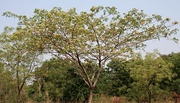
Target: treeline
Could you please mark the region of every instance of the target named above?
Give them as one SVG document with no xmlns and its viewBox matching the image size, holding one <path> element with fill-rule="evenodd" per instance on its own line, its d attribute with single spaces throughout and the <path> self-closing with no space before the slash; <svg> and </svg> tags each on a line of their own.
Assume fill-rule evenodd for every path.
<svg viewBox="0 0 180 103">
<path fill-rule="evenodd" d="M 140 55 L 134 55 L 131 59 L 127 60 L 121 59 L 117 59 L 111 60 L 103 70 L 102 74 L 95 90 L 94 91 L 94 101 L 99 99 L 101 95 L 105 95 L 111 97 L 116 96 L 121 97 L 125 97 L 129 101 L 134 101 L 140 103 L 149 101 L 153 102 L 158 101 L 165 101 L 174 99 L 173 98 L 172 92 L 180 93 L 180 53 L 172 53 L 168 55 L 157 55 L 157 53 L 150 53 L 143 57 Z M 86 102 L 89 93 L 88 88 L 81 77 L 77 74 L 73 64 L 71 64 L 69 60 L 53 58 L 46 61 L 39 67 L 35 69 L 32 73 L 33 74 L 26 82 L 24 86 L 21 91 L 21 102 L 26 102 L 30 100 L 34 102 L 40 102 L 47 101 L 63 103 L 64 102 Z M 1 78 L 0 79 L 0 101 L 4 103 L 9 103 L 16 102 L 18 96 L 18 92 L 17 84 L 14 71 L 9 70 L 4 68 L 3 64 L 1 62 L 0 74 Z M 87 69 L 91 69 L 92 65 L 97 65 L 92 62 L 91 64 L 84 64 L 89 68 Z"/>
</svg>

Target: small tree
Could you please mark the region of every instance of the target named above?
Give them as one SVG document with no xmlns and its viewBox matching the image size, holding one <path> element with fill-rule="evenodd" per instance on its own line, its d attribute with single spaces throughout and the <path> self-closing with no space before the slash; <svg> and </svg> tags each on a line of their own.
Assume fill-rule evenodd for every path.
<svg viewBox="0 0 180 103">
<path fill-rule="evenodd" d="M 146 97 L 148 102 L 149 103 L 151 103 L 151 101 L 153 94 L 160 94 L 161 88 L 160 90 L 159 84 L 164 78 L 168 78 L 169 80 L 171 79 L 173 75 L 171 70 L 169 69 L 173 66 L 171 63 L 167 63 L 160 57 L 159 57 L 157 53 L 150 53 L 146 55 L 144 60 L 142 57 L 138 56 L 131 60 L 130 59 L 131 63 L 130 70 L 131 75 L 134 80 L 134 81 L 132 84 L 133 90 L 132 88 L 133 93 L 131 91 L 132 95 L 134 93 L 134 97 L 135 95 L 138 101 L 138 98 L 140 101 L 140 98 L 144 100 L 145 99 L 146 101 Z"/>
<path fill-rule="evenodd" d="M 8 12 L 4 14 L 7 16 L 12 16 L 20 18 L 19 24 L 24 27 L 25 33 L 32 36 L 32 40 L 34 45 L 34 48 L 37 47 L 41 50 L 45 49 L 47 51 L 60 58 L 66 58 L 70 60 L 76 67 L 76 73 L 80 75 L 89 88 L 89 94 L 88 103 L 92 103 L 93 91 L 98 81 L 102 70 L 105 65 L 111 58 L 122 57 L 126 56 L 132 53 L 134 49 L 140 49 L 146 46 L 145 45 L 144 42 L 150 40 L 164 38 L 171 36 L 172 34 L 176 34 L 177 30 L 170 27 L 178 23 L 174 22 L 168 26 L 169 18 L 164 19 L 159 15 L 154 14 L 151 16 L 146 15 L 143 11 L 138 11 L 137 9 L 133 9 L 130 11 L 122 15 L 117 11 L 115 7 L 105 7 L 99 6 L 97 7 L 93 6 L 89 12 L 82 11 L 84 12 L 77 13 L 75 8 L 68 11 L 64 11 L 60 8 L 54 8 L 50 11 L 37 9 L 34 10 L 35 15 L 29 19 L 25 16 L 18 16 L 15 14 Z M 97 64 L 97 67 L 87 68 L 84 64 L 89 62 L 93 62 Z"/>
<path fill-rule="evenodd" d="M 180 82 L 180 53 L 170 53 L 172 54 L 165 55 L 161 55 L 161 56 L 164 60 L 165 61 L 168 63 L 172 63 L 174 65 L 171 69 L 172 71 L 175 75 L 172 79 L 171 81 L 164 79 L 161 85 L 163 89 L 164 88 L 165 89 L 169 88 L 169 91 L 173 91 L 179 93 L 180 93 L 180 84 L 179 86 Z"/>
<path fill-rule="evenodd" d="M 4 32 L 1 34 L 0 41 L 0 60 L 4 65 L 4 69 L 12 73 L 12 78 L 16 78 L 11 81 L 16 81 L 15 84 L 16 84 L 17 92 L 17 103 L 20 103 L 22 99 L 21 98 L 22 91 L 24 86 L 25 86 L 28 79 L 32 76 L 32 72 L 37 65 L 39 61 L 38 59 L 39 53 L 30 49 L 27 48 L 27 45 L 23 45 L 28 41 L 28 39 L 27 35 L 25 35 L 22 29 L 18 27 L 17 26 L 17 31 L 16 31 L 13 33 L 11 33 L 13 29 L 14 28 L 10 28 L 6 27 Z"/>
</svg>

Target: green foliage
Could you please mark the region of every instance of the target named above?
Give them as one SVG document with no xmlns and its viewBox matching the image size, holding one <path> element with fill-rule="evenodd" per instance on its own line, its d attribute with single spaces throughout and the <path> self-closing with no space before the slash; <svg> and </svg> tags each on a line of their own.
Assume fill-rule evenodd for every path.
<svg viewBox="0 0 180 103">
<path fill-rule="evenodd" d="M 180 53 L 170 53 L 172 54 L 165 55 L 161 55 L 161 56 L 167 63 L 171 63 L 175 66 L 171 67 L 171 69 L 173 74 L 175 74 L 175 75 L 172 79 L 171 81 L 170 81 L 166 79 L 164 79 L 161 83 L 161 88 L 171 91 L 173 91 L 179 93 L 180 93 L 180 84 L 179 86 L 180 82 Z"/>
<path fill-rule="evenodd" d="M 130 84 L 133 82 L 133 78 L 130 77 L 130 71 L 129 71 L 127 66 L 128 62 L 129 61 L 123 60 L 118 60 L 115 59 L 113 60 L 107 65 L 109 74 L 109 78 L 106 78 L 109 80 L 110 88 L 108 89 L 109 91 L 109 95 L 116 96 L 125 96 L 127 95 L 127 91 L 130 87 Z"/>
<path fill-rule="evenodd" d="M 17 99 L 15 95 L 17 94 L 16 87 L 13 76 L 12 72 L 9 71 L 4 69 L 4 64 L 2 63 L 0 63 L 0 102 L 7 103 L 5 102 L 13 103 L 11 102 L 16 102 L 16 98 Z"/>
<path fill-rule="evenodd" d="M 155 53 L 150 53 L 146 55 L 144 59 L 139 55 L 134 58 L 135 59 L 130 60 L 130 72 L 131 76 L 134 80 L 135 81 L 131 84 L 131 86 L 133 88 L 129 89 L 130 96 L 138 100 L 145 100 L 149 102 L 150 103 L 152 98 L 154 98 L 159 95 L 163 92 L 159 87 L 159 83 L 164 79 L 166 78 L 170 80 L 173 76 L 171 69 L 170 69 L 173 65 L 170 63 L 166 63 L 162 58 L 158 56 L 157 52 L 153 52 Z"/>
<path fill-rule="evenodd" d="M 67 72 L 66 84 L 64 92 L 64 97 L 62 98 L 66 101 L 80 101 L 78 102 L 86 101 L 88 97 L 88 88 L 86 84 L 84 84 L 84 82 L 82 78 L 78 75 L 75 73 L 74 69 L 69 69 Z"/>
<path fill-rule="evenodd" d="M 36 68 L 35 75 L 35 80 L 33 86 L 32 86 L 33 88 L 29 90 L 29 95 L 31 95 L 31 97 L 37 101 L 43 101 L 49 98 L 50 99 L 53 101 L 57 101 L 61 99 L 62 99 L 63 95 L 64 87 L 65 89 L 66 79 L 65 81 L 66 75 L 65 76 L 67 67 L 66 66 L 65 61 L 61 60 L 59 61 L 55 59 L 51 59 L 50 61 L 45 61 L 41 67 L 40 68 Z M 48 96 L 47 94 L 48 92 Z M 34 98 L 33 96 L 34 94 Z"/>
<path fill-rule="evenodd" d="M 68 63 L 69 61 L 62 59 L 56 59 L 54 58 L 47 61 L 46 60 L 40 68 L 36 68 L 35 75 L 35 80 L 32 86 L 29 87 L 29 96 L 34 100 L 38 102 L 46 101 L 47 99 L 48 98 L 46 93 L 48 92 L 50 100 L 54 101 L 52 102 L 63 101 L 67 101 L 65 102 L 72 101 L 85 101 L 83 100 L 87 99 L 87 92 L 88 94 L 87 86 L 82 82 L 84 82 L 80 76 L 76 74 L 73 68 L 73 65 L 69 66 Z"/>
</svg>

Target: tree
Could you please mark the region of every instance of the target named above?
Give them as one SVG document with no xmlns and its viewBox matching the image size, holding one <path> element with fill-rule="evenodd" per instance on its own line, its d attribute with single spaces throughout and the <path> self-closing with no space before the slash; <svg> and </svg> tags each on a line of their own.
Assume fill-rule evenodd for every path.
<svg viewBox="0 0 180 103">
<path fill-rule="evenodd" d="M 180 84 L 179 86 L 180 82 L 180 53 L 170 53 L 172 54 L 165 55 L 161 55 L 161 56 L 164 60 L 165 61 L 168 63 L 171 63 L 175 66 L 171 67 L 171 69 L 173 74 L 175 74 L 175 75 L 172 79 L 171 81 L 167 79 L 164 79 L 161 83 L 161 88 L 165 89 L 169 89 L 167 90 L 175 92 L 178 93 L 180 93 Z"/>
<path fill-rule="evenodd" d="M 32 76 L 32 72 L 37 65 L 39 61 L 38 57 L 39 55 L 40 54 L 36 51 L 33 51 L 29 48 L 27 48 L 27 45 L 25 45 L 29 38 L 24 34 L 23 29 L 20 28 L 22 27 L 17 27 L 15 32 L 11 33 L 13 30 L 13 28 L 8 28 L 7 26 L 2 34 L 1 33 L 0 42 L 1 46 L 0 51 L 1 51 L 0 56 L 0 61 L 4 64 L 4 68 L 6 71 L 10 71 L 12 74 L 12 78 L 16 78 L 12 80 L 15 81 L 16 81 L 17 95 L 17 101 L 15 102 L 19 103 L 22 102 L 23 98 L 22 100 L 21 96 L 23 88 L 26 84 L 28 79 Z"/>
<path fill-rule="evenodd" d="M 28 18 L 25 16 L 19 16 L 10 12 L 6 12 L 4 15 L 11 17 L 11 16 L 16 17 L 20 19 L 19 25 L 23 26 L 26 33 L 32 35 L 32 39 L 34 46 L 42 50 L 47 51 L 60 58 L 66 58 L 70 60 L 76 67 L 76 73 L 80 75 L 89 88 L 89 92 L 88 103 L 92 103 L 93 91 L 99 79 L 102 69 L 111 58 L 122 57 L 126 56 L 132 53 L 134 49 L 140 49 L 146 46 L 145 45 L 144 42 L 150 40 L 164 38 L 169 37 L 173 34 L 177 34 L 177 29 L 170 28 L 178 22 L 174 22 L 168 26 L 170 19 L 168 18 L 164 19 L 159 15 L 154 14 L 151 16 L 146 15 L 143 11 L 138 11 L 137 9 L 133 9 L 130 11 L 121 15 L 116 9 L 115 7 L 105 7 L 99 6 L 97 7 L 93 6 L 89 12 L 82 11 L 84 12 L 77 13 L 75 8 L 71 9 L 68 12 L 64 11 L 60 8 L 54 8 L 50 11 L 37 9 L 33 12 L 36 14 L 32 17 Z M 95 67 L 88 69 L 84 64 L 90 62 L 97 63 L 97 68 Z"/>
<path fill-rule="evenodd" d="M 36 68 L 35 72 L 35 77 L 33 83 L 34 81 L 32 88 L 34 85 L 35 92 L 31 94 L 33 94 L 35 98 L 32 99 L 36 99 L 39 102 L 41 102 L 46 99 L 46 100 L 48 103 L 51 99 L 54 102 L 60 101 L 63 97 L 63 93 L 65 88 L 66 82 L 66 74 L 67 68 L 66 61 L 64 60 L 58 60 L 54 58 L 44 62 L 41 67 Z"/>
<path fill-rule="evenodd" d="M 128 91 L 127 91 L 130 87 L 130 86 L 133 81 L 133 79 L 134 78 L 130 77 L 130 71 L 127 65 L 128 65 L 128 61 L 126 60 L 121 60 L 115 59 L 111 61 L 107 64 L 107 68 L 108 67 L 110 73 L 109 74 L 109 80 L 110 80 L 108 84 L 110 84 L 110 88 L 107 90 L 111 90 L 109 92 L 110 95 L 115 96 L 126 96 Z"/>
<path fill-rule="evenodd" d="M 161 57 L 160 58 L 156 52 L 154 53 L 150 53 L 145 56 L 145 58 L 144 60 L 141 56 L 137 56 L 133 59 L 129 61 L 131 61 L 130 72 L 131 75 L 134 80 L 134 81 L 132 84 L 132 91 L 136 91 L 134 93 L 134 97 L 135 95 L 137 99 L 141 99 L 140 98 L 148 101 L 148 103 L 151 103 L 151 98 L 152 100 L 153 95 L 158 94 L 160 94 L 161 89 L 159 88 L 159 84 L 164 78 L 168 78 L 170 80 L 173 76 L 172 72 L 170 68 L 173 66 L 171 63 L 166 63 Z"/>
<path fill-rule="evenodd" d="M 41 67 L 35 69 L 35 76 L 33 84 L 30 86 L 29 87 L 29 95 L 30 95 L 32 99 L 36 100 L 37 102 L 41 102 L 45 100 L 48 102 L 48 101 L 57 102 L 65 102 L 76 101 L 80 101 L 80 102 L 85 100 L 87 95 L 87 91 L 88 91 L 86 86 L 83 82 L 82 78 L 80 78 L 80 76 L 74 73 L 74 70 L 73 65 L 69 66 L 70 65 L 67 65 L 68 60 L 62 59 L 53 58 L 49 60 L 48 60 L 43 63 Z"/>
<path fill-rule="evenodd" d="M 12 102 L 16 102 L 16 98 L 14 98 L 16 95 L 16 91 L 14 83 L 14 80 L 12 72 L 9 71 L 4 69 L 4 64 L 2 63 L 0 63 L 0 78 L 1 76 L 0 81 L 0 85 L 1 83 L 0 88 L 0 102 L 7 103 Z"/>
</svg>

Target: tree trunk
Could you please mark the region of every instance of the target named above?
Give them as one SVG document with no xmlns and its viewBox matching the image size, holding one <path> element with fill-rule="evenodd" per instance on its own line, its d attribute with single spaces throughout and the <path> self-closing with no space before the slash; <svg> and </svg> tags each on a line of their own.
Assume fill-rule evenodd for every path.
<svg viewBox="0 0 180 103">
<path fill-rule="evenodd" d="M 92 103 L 93 101 L 93 88 L 89 88 L 89 92 L 88 103 Z"/>
<path fill-rule="evenodd" d="M 17 99 L 17 103 L 20 103 L 21 97 L 21 90 L 18 89 L 18 94 Z"/>
<path fill-rule="evenodd" d="M 141 98 L 137 97 L 137 103 L 140 103 L 140 99 Z"/>
<path fill-rule="evenodd" d="M 148 90 L 148 103 L 151 103 L 151 92 L 152 91 Z"/>
<path fill-rule="evenodd" d="M 20 82 L 19 75 L 19 71 L 17 69 L 16 74 L 17 82 L 16 80 L 17 84 L 17 103 L 20 103 L 21 95 Z"/>
<path fill-rule="evenodd" d="M 45 92 L 46 98 L 46 103 L 50 103 L 49 92 L 47 88 L 47 86 L 46 82 L 44 82 L 46 90 L 45 88 Z"/>
<path fill-rule="evenodd" d="M 46 96 L 46 103 L 50 103 L 49 93 L 47 89 L 45 92 Z"/>
<path fill-rule="evenodd" d="M 40 98 L 42 95 L 41 88 L 42 86 L 40 82 L 40 79 L 38 79 L 38 93 Z"/>
</svg>

